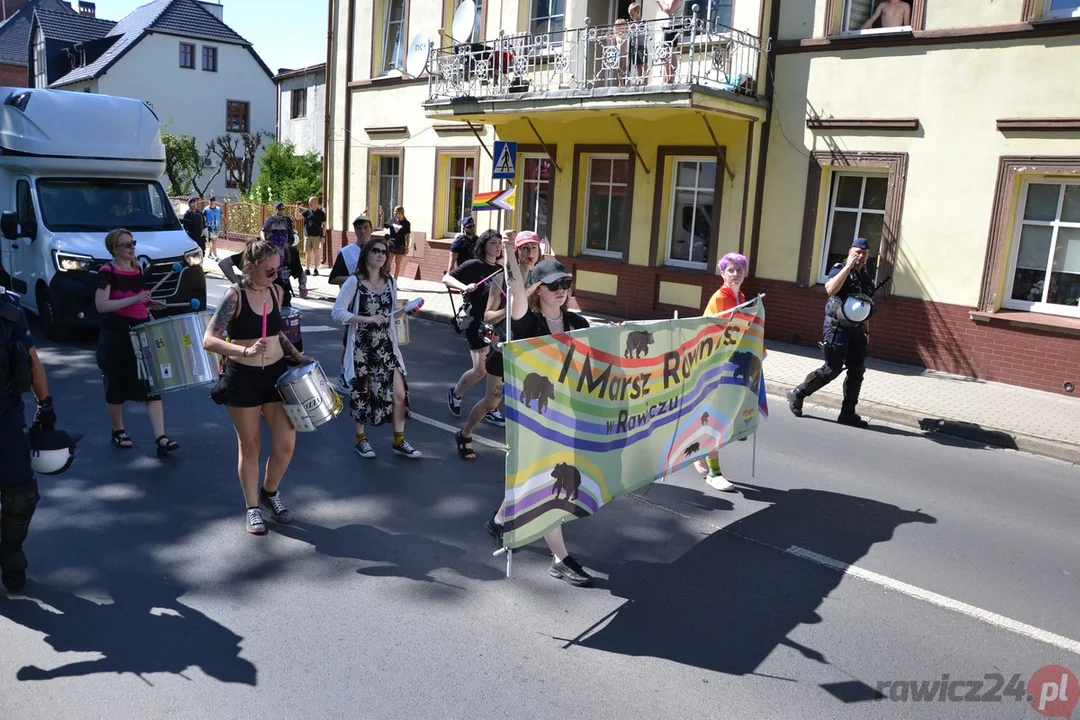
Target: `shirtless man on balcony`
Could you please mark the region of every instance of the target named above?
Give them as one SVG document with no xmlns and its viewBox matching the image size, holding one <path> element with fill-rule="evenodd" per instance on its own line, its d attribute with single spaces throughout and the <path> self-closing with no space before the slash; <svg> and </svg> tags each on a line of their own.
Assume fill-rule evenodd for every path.
<svg viewBox="0 0 1080 720">
<path fill-rule="evenodd" d="M 877 7 L 872 16 L 862 25 L 862 29 L 870 29 L 880 16 L 883 28 L 903 27 L 911 25 L 911 6 L 903 0 L 883 0 Z"/>
</svg>

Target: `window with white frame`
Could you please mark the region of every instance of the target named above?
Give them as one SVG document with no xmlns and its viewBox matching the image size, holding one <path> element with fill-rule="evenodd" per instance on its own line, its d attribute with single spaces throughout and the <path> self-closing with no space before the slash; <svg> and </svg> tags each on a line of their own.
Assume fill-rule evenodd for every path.
<svg viewBox="0 0 1080 720">
<path fill-rule="evenodd" d="M 622 257 L 624 249 L 628 247 L 630 206 L 629 189 L 630 159 L 626 156 L 593 156 L 589 157 L 587 191 L 585 207 L 583 253 L 611 257 Z"/>
<path fill-rule="evenodd" d="M 911 30 L 912 22 L 912 5 L 906 0 L 844 0 L 841 30 L 842 34 L 865 34 Z"/>
<path fill-rule="evenodd" d="M 393 208 L 401 204 L 400 195 L 401 169 L 401 157 L 397 155 L 378 155 L 377 186 L 376 190 L 377 198 L 377 208 L 381 209 L 383 222 L 388 222 L 392 219 Z M 376 220 L 378 217 L 378 211 L 376 211 Z"/>
<path fill-rule="evenodd" d="M 475 158 L 470 156 L 466 157 L 452 156 L 448 159 L 448 174 L 446 186 L 446 193 L 445 230 L 448 235 L 456 233 L 461 219 L 471 215 L 475 185 Z"/>
<path fill-rule="evenodd" d="M 475 17 L 472 36 L 472 42 L 481 42 L 483 39 L 481 35 L 482 28 L 483 6 L 484 0 L 475 0 Z"/>
<path fill-rule="evenodd" d="M 1055 182 L 1039 179 L 1027 182 L 1024 186 L 1011 255 L 1006 298 L 1003 302 L 1004 307 L 1080 317 L 1080 181 Z"/>
<path fill-rule="evenodd" d="M 829 210 L 823 253 L 818 282 L 825 283 L 830 268 L 836 263 L 844 263 L 854 239 L 862 237 L 868 241 L 870 248 L 870 257 L 865 268 L 875 277 L 880 253 L 885 220 L 888 185 L 888 174 L 862 174 L 834 172 L 830 189 Z"/>
<path fill-rule="evenodd" d="M 522 211 L 520 226 L 520 230 L 532 230 L 541 238 L 550 238 L 552 196 L 554 184 L 554 165 L 546 155 L 522 155 L 521 195 L 520 199 Z"/>
<path fill-rule="evenodd" d="M 34 87 L 41 88 L 45 88 L 48 86 L 47 65 L 47 60 L 45 46 L 45 38 L 40 28 L 35 35 L 34 46 L 33 50 L 34 54 L 34 70 L 35 76 Z"/>
<path fill-rule="evenodd" d="M 400 70 L 404 65 L 405 41 L 405 0 L 385 0 L 386 16 L 383 41 L 383 59 L 380 73 L 386 74 L 394 70 Z"/>
<path fill-rule="evenodd" d="M 673 160 L 672 184 L 670 198 L 668 237 L 666 253 L 666 264 L 670 265 L 697 268 L 706 268 L 713 231 L 712 225 L 717 164 L 716 159 L 694 158 L 685 158 Z"/>
<path fill-rule="evenodd" d="M 1080 0 L 1045 0 L 1045 5 L 1043 15 L 1044 18 L 1061 18 L 1080 17 Z"/>
<path fill-rule="evenodd" d="M 530 30 L 533 35 L 549 34 L 551 42 L 561 41 L 561 35 L 565 28 L 565 0 L 531 0 L 530 7 Z"/>
</svg>

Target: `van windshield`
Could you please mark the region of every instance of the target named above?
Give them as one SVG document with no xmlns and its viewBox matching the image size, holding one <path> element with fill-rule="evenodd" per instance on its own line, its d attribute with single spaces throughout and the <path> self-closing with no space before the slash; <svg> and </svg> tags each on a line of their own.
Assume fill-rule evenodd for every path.
<svg viewBox="0 0 1080 720">
<path fill-rule="evenodd" d="M 181 226 L 164 191 L 157 182 L 94 178 L 90 179 L 41 179 L 36 182 L 43 223 L 54 232 L 108 232 L 119 226 L 132 231 L 153 231 L 180 230 Z"/>
</svg>

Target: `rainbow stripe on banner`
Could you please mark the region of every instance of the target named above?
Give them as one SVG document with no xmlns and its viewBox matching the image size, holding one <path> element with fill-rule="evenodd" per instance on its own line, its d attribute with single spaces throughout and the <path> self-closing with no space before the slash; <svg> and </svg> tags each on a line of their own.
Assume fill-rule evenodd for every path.
<svg viewBox="0 0 1080 720">
<path fill-rule="evenodd" d="M 516 187 L 510 187 L 508 189 L 475 194 L 473 200 L 472 211 L 488 211 L 501 210 L 512 211 L 515 209 L 516 195 Z"/>
<path fill-rule="evenodd" d="M 715 449 L 753 434 L 768 411 L 761 363 L 764 349 L 764 307 L 758 297 L 728 315 L 598 327 L 512 342 L 504 346 L 506 429 L 507 438 L 505 547 L 516 548 L 540 538 L 564 522 L 595 513 L 603 504 L 682 468 Z"/>
</svg>

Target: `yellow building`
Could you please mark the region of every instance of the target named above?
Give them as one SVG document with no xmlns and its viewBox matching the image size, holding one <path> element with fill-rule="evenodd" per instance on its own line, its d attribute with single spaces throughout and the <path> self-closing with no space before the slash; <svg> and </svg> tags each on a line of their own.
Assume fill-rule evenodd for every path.
<svg viewBox="0 0 1080 720">
<path fill-rule="evenodd" d="M 1080 169 L 1080 104 L 1064 69 L 1078 66 L 1076 0 L 919 0 L 886 8 L 885 17 L 907 26 L 860 28 L 872 14 L 874 0 L 714 0 L 681 4 L 670 18 L 649 0 L 642 20 L 627 22 L 629 0 L 484 0 L 462 12 L 459 0 L 333 0 L 330 5 L 328 176 L 329 226 L 340 235 L 357 213 L 403 204 L 417 238 L 415 273 L 437 280 L 446 269 L 449 245 L 475 194 L 505 187 L 492 177 L 494 140 L 518 142 L 515 213 L 475 212 L 479 227 L 509 227 L 539 231 L 576 279 L 576 299 L 583 308 L 636 319 L 699 311 L 719 283 L 715 263 L 727 251 L 748 254 L 753 272 L 747 290 L 766 291 L 769 337 L 811 345 L 820 338 L 824 274 L 856 233 L 874 242 L 881 277 L 894 277 L 874 322 L 873 355 L 1057 391 L 1080 375 L 1080 314 L 1072 290 L 1080 273 L 1079 189 L 1067 177 Z"/>
</svg>

